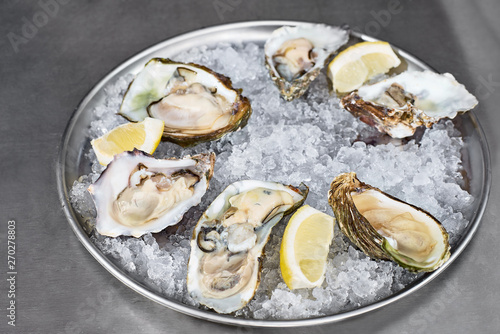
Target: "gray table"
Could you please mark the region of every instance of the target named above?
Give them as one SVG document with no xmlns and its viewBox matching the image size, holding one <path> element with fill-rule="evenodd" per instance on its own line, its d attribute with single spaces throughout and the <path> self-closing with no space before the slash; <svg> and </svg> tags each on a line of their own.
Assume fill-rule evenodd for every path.
<svg viewBox="0 0 500 334">
<path fill-rule="evenodd" d="M 396 11 L 385 1 L 292 1 L 246 2 L 239 0 L 187 1 L 93 1 L 43 0 L 39 1 L 5 1 L 0 4 L 0 127 L 0 172 L 0 255 L 0 333 L 152 333 L 231 332 L 244 333 L 271 332 L 267 330 L 230 327 L 198 320 L 160 306 L 124 286 L 97 263 L 78 241 L 67 223 L 57 194 L 55 173 L 58 149 L 63 132 L 72 112 L 86 94 L 105 74 L 138 51 L 175 35 L 208 26 L 247 20 L 279 19 L 312 21 L 333 24 L 347 23 L 360 31 L 390 42 L 417 56 L 441 72 L 450 71 L 478 97 L 480 105 L 477 113 L 488 139 L 492 156 L 493 181 L 499 177 L 499 138 L 500 114 L 497 109 L 500 89 L 500 20 L 500 2 L 489 0 L 474 4 L 468 1 L 401 2 Z M 500 188 L 494 181 L 489 204 L 478 232 L 464 253 L 441 275 L 416 293 L 377 311 L 343 322 L 319 327 L 276 330 L 272 332 L 295 333 L 319 332 L 354 333 L 366 332 L 407 333 L 433 332 L 446 333 L 497 333 L 500 329 L 499 261 L 497 256 L 500 233 L 498 225 Z M 8 326 L 7 226 L 10 220 L 16 221 L 16 327 Z"/>
</svg>

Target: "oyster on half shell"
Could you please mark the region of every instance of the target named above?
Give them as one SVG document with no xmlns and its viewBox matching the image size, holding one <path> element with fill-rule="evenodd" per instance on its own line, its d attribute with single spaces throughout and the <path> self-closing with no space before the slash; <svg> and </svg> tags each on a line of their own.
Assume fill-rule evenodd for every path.
<svg viewBox="0 0 500 334">
<path fill-rule="evenodd" d="M 100 234 L 113 237 L 121 235 L 138 237 L 149 232 L 159 232 L 168 226 L 177 224 L 188 209 L 199 204 L 208 187 L 213 171 L 215 159 L 215 153 L 200 154 L 180 159 L 156 159 L 141 151 L 134 149 L 134 151 L 126 151 L 116 156 L 103 172 L 96 182 L 90 186 L 88 190 L 92 195 L 97 210 L 96 229 Z"/>
<path fill-rule="evenodd" d="M 464 85 L 458 83 L 450 73 L 438 74 L 430 71 L 414 72 L 405 72 L 371 85 L 365 85 L 342 98 L 340 103 L 342 107 L 364 122 L 376 128 L 381 132 L 389 134 L 392 138 L 404 138 L 413 135 L 418 127 L 423 125 L 428 128 L 443 118 L 454 118 L 458 113 L 467 111 L 475 107 L 479 101 L 465 89 Z"/>
<path fill-rule="evenodd" d="M 338 175 L 333 181 L 329 193 L 329 203 L 333 210 L 337 221 L 343 233 L 360 249 L 367 255 L 373 258 L 394 261 L 403 267 L 411 271 L 422 272 L 434 271 L 447 261 L 450 255 L 449 237 L 445 229 L 432 215 L 421 209 L 397 199 L 373 187 L 358 180 L 355 172 Z"/>
<path fill-rule="evenodd" d="M 260 279 L 261 257 L 273 227 L 281 220 L 283 216 L 292 212 L 304 202 L 309 189 L 303 184 L 298 188 L 283 185 L 279 183 L 250 180 L 235 182 L 227 187 L 212 203 L 207 209 L 196 225 L 191 242 L 191 252 L 188 266 L 187 287 L 190 294 L 196 301 L 211 308 L 220 313 L 230 313 L 242 308 L 252 299 L 259 284 Z"/>
<path fill-rule="evenodd" d="M 131 121 L 141 121 L 148 116 L 154 118 L 163 120 L 165 124 L 164 128 L 163 139 L 176 143 L 184 147 L 196 145 L 201 142 L 219 139 L 228 132 L 235 131 L 245 126 L 251 114 L 251 107 L 247 98 L 241 95 L 241 90 L 234 89 L 230 79 L 201 65 L 190 63 L 182 63 L 160 58 L 153 58 L 146 64 L 144 68 L 131 83 L 123 99 L 119 114 Z"/>
<path fill-rule="evenodd" d="M 329 26 L 322 24 L 310 24 L 312 25 L 286 26 L 282 27 L 274 31 L 267 41 L 264 48 L 266 65 L 272 79 L 279 89 L 282 96 L 285 100 L 290 101 L 304 94 L 313 80 L 317 77 L 327 61 L 329 57 L 348 41 L 349 35 L 349 31 L 339 27 Z"/>
</svg>

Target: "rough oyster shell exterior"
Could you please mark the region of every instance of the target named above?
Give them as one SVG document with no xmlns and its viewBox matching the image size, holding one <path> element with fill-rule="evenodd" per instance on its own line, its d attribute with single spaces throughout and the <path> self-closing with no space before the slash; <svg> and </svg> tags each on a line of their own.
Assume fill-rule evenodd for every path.
<svg viewBox="0 0 500 334">
<path fill-rule="evenodd" d="M 450 73 L 438 74 L 430 71 L 414 72 L 406 72 L 370 85 L 365 85 L 345 96 L 341 100 L 340 105 L 362 121 L 376 128 L 381 132 L 389 134 L 392 138 L 405 138 L 413 135 L 418 127 L 423 126 L 429 128 L 443 118 L 453 118 L 459 113 L 465 112 L 475 107 L 479 101 L 465 89 L 464 85 L 458 83 Z"/>
<path fill-rule="evenodd" d="M 395 262 L 410 271 L 421 272 L 429 272 L 438 268 L 447 261 L 450 255 L 449 237 L 443 226 L 430 214 L 422 209 L 402 201 L 390 195 L 383 192 L 379 189 L 359 181 L 354 172 L 339 175 L 332 182 L 328 197 L 328 201 L 334 212 L 338 224 L 341 230 L 349 239 L 355 245 L 368 256 L 375 259 L 390 260 Z M 405 205 L 407 212 L 418 212 L 418 214 L 425 217 L 426 221 L 432 221 L 433 236 L 436 241 L 436 251 L 440 250 L 437 255 L 433 252 L 433 259 L 428 263 L 424 263 L 420 264 L 399 253 L 394 244 L 389 238 L 381 235 L 372 225 L 365 216 L 358 211 L 353 199 L 353 193 L 362 193 L 370 190 L 378 192 L 385 201 L 393 202 L 399 206 Z"/>
<path fill-rule="evenodd" d="M 231 107 L 227 112 L 230 116 L 230 120 L 227 125 L 207 133 L 200 133 L 196 134 L 165 126 L 162 140 L 173 142 L 183 147 L 194 146 L 202 142 L 216 140 L 228 133 L 243 128 L 247 123 L 252 111 L 249 99 L 241 95 L 242 90 L 233 88 L 231 79 L 200 64 L 178 62 L 162 58 L 152 58 L 130 84 L 124 96 L 119 114 L 132 122 L 142 121 L 146 117 L 151 116 L 149 107 L 158 102 L 169 93 L 165 88 L 177 69 L 181 67 L 196 72 L 202 73 L 201 77 L 202 83 L 212 88 L 219 93 L 226 92 L 231 101 Z"/>
<path fill-rule="evenodd" d="M 329 26 L 322 24 L 314 24 L 310 25 L 302 25 L 293 27 L 289 26 L 285 26 L 275 30 L 265 44 L 265 64 L 273 81 L 278 88 L 282 97 L 286 100 L 290 101 L 303 95 L 307 90 L 312 81 L 316 79 L 322 69 L 326 64 L 330 56 L 334 54 L 338 49 L 348 41 L 349 37 L 349 30 L 339 27 Z M 290 81 L 282 77 L 275 66 L 273 59 L 274 55 L 284 42 L 295 38 L 305 38 L 311 41 L 317 54 L 315 65 L 303 75 Z"/>
</svg>

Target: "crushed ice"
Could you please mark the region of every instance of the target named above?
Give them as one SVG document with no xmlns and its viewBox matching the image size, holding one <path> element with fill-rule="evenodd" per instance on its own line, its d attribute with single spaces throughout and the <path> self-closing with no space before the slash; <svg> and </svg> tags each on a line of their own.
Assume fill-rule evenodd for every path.
<svg viewBox="0 0 500 334">
<path fill-rule="evenodd" d="M 423 208 L 441 221 L 450 234 L 452 246 L 468 224 L 461 211 L 473 202 L 471 195 L 460 187 L 463 182 L 460 150 L 465 144 L 451 121 L 444 121 L 425 131 L 419 142 L 381 141 L 373 145 L 382 135 L 338 107 L 338 98 L 329 97 L 325 75 L 320 75 L 303 98 L 288 103 L 281 99 L 263 64 L 263 50 L 252 43 L 244 45 L 232 45 L 222 44 L 212 50 L 206 47 L 195 48 L 178 55 L 175 60 L 202 64 L 231 78 L 234 87 L 243 88 L 243 94 L 251 100 L 253 113 L 246 127 L 215 142 L 201 144 L 187 150 L 170 143 L 161 143 L 154 155 L 160 158 L 214 151 L 217 155 L 214 175 L 208 191 L 200 205 L 190 210 L 179 224 L 155 235 L 148 234 L 138 239 L 129 237 L 110 238 L 95 234 L 90 238 L 98 248 L 128 274 L 159 293 L 189 305 L 197 305 L 186 293 L 186 274 L 191 231 L 204 210 L 229 183 L 244 179 L 259 179 L 295 185 L 305 182 L 311 190 L 306 203 L 333 216 L 327 201 L 327 194 L 331 180 L 340 173 L 355 171 L 361 180 L 405 201 Z M 388 261 L 374 261 L 352 247 L 336 228 L 334 243 L 330 250 L 325 281 L 322 286 L 311 290 L 290 291 L 282 281 L 279 266 L 279 252 L 280 242 L 287 219 L 276 226 L 265 250 L 260 286 L 253 300 L 243 309 L 237 312 L 237 316 L 260 319 L 297 319 L 334 314 L 366 305 L 391 295 L 419 277 Z M 133 76 L 128 74 L 106 87 L 106 102 L 95 109 L 88 135 L 92 140 L 126 121 L 116 115 L 124 92 Z M 95 222 L 95 208 L 86 189 L 103 171 L 90 148 L 85 154 L 92 166 L 92 172 L 75 182 L 70 193 L 73 208 L 89 223 Z"/>
</svg>

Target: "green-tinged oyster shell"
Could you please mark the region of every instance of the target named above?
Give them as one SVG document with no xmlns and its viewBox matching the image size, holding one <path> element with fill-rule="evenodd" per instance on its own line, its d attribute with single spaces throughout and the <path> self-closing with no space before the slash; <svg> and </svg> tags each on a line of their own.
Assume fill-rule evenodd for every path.
<svg viewBox="0 0 500 334">
<path fill-rule="evenodd" d="M 215 140 L 220 138 L 229 132 L 235 131 L 245 126 L 252 112 L 249 100 L 241 95 L 241 90 L 233 88 L 230 79 L 201 65 L 190 63 L 183 63 L 161 58 L 152 58 L 130 84 L 123 99 L 119 114 L 131 121 L 135 122 L 142 121 L 146 116 L 161 119 L 165 122 L 163 139 L 180 145 L 184 147 L 193 146 L 201 142 Z"/>
<path fill-rule="evenodd" d="M 358 180 L 355 172 L 338 175 L 332 182 L 328 198 L 342 232 L 360 249 L 367 255 L 376 259 L 392 260 L 408 270 L 418 272 L 429 272 L 438 268 L 447 261 L 450 255 L 450 249 L 447 232 L 444 228 L 432 215 L 417 207 L 399 200 L 373 187 Z"/>
</svg>

